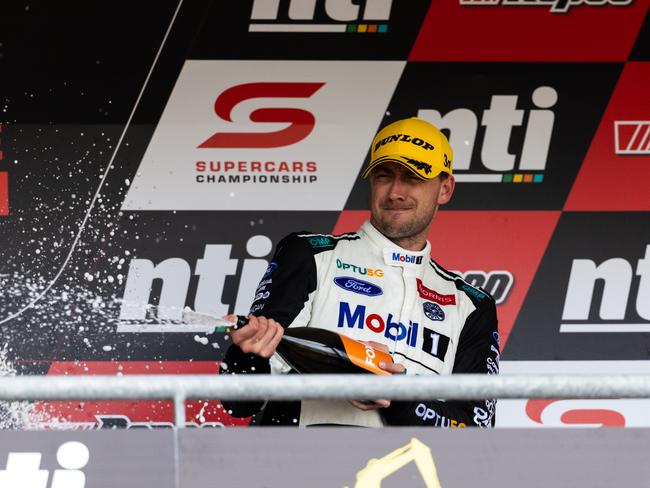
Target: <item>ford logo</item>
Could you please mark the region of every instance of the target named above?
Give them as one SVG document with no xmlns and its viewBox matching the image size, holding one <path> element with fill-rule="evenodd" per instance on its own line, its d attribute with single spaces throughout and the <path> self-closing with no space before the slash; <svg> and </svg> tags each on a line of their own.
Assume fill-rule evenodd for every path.
<svg viewBox="0 0 650 488">
<path fill-rule="evenodd" d="M 378 286 L 368 282 L 350 277 L 337 277 L 333 280 L 336 285 L 345 290 L 368 296 L 375 296 L 382 295 L 383 293 L 382 289 Z"/>
</svg>

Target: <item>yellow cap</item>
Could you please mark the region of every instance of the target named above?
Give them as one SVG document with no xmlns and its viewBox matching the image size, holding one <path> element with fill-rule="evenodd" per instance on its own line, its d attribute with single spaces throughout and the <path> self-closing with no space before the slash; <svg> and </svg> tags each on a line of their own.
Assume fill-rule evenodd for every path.
<svg viewBox="0 0 650 488">
<path fill-rule="evenodd" d="M 452 164 L 453 152 L 445 135 L 429 122 L 413 117 L 394 122 L 381 129 L 374 138 L 371 149 L 370 162 L 361 176 L 365 179 L 377 165 L 386 162 L 394 162 L 404 166 L 423 179 L 432 179 L 436 177 L 442 172 L 452 175 Z"/>
</svg>

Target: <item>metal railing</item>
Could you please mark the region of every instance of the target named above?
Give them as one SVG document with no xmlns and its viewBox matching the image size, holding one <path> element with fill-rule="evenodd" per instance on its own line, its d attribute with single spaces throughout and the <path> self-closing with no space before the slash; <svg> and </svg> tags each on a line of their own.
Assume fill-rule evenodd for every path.
<svg viewBox="0 0 650 488">
<path fill-rule="evenodd" d="M 86 376 L 34 376 L 0 377 L 0 400 L 8 401 L 25 400 L 116 400 L 135 399 L 174 400 L 175 424 L 181 428 L 185 423 L 185 399 L 253 400 L 283 400 L 316 399 L 347 400 L 363 398 L 387 398 L 397 400 L 439 399 L 456 400 L 495 398 L 555 398 L 559 399 L 578 398 L 600 399 L 611 398 L 650 398 L 650 376 L 646 375 L 501 375 L 497 376 L 456 374 L 445 376 L 412 376 L 398 375 L 386 376 L 364 375 L 245 375 L 238 376 L 180 375 Z"/>
</svg>

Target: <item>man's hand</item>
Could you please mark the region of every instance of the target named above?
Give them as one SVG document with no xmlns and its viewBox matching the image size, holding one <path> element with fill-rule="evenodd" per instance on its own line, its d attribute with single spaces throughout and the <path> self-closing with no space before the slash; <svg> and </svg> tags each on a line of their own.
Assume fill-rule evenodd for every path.
<svg viewBox="0 0 650 488">
<path fill-rule="evenodd" d="M 379 400 L 367 401 L 359 401 L 355 400 L 351 401 L 351 404 L 358 409 L 366 411 L 371 410 L 377 410 L 381 408 L 386 408 L 390 406 L 391 401 L 387 399 L 377 399 Z M 405 368 L 402 364 L 388 363 L 382 360 L 379 364 L 380 368 L 392 374 L 404 374 Z M 372 341 L 361 341 L 375 349 L 389 354 L 389 349 L 386 345 Z"/>
<path fill-rule="evenodd" d="M 274 320 L 263 317 L 256 317 L 250 314 L 248 317 L 249 321 L 247 325 L 231 333 L 231 337 L 234 344 L 238 345 L 244 353 L 252 353 L 262 357 L 268 358 L 273 355 L 284 333 L 284 328 Z M 224 319 L 235 323 L 238 318 L 234 315 L 228 315 Z"/>
</svg>

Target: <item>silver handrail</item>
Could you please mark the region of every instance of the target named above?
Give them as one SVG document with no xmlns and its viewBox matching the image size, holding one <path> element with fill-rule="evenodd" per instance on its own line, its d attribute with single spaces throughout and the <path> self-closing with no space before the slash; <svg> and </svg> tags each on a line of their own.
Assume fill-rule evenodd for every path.
<svg viewBox="0 0 650 488">
<path fill-rule="evenodd" d="M 185 422 L 184 400 L 189 399 L 251 400 L 278 400 L 321 399 L 346 400 L 364 398 L 387 398 L 395 400 L 421 400 L 434 398 L 453 400 L 496 398 L 588 398 L 593 399 L 616 398 L 650 398 L 650 376 L 646 375 L 498 375 L 458 375 L 442 376 L 412 376 L 398 375 L 386 376 L 364 375 L 179 375 L 83 376 L 34 376 L 0 377 L 0 400 L 8 401 L 25 400 L 113 400 L 136 399 L 165 399 L 174 401 L 176 426 L 183 426 Z"/>
</svg>

